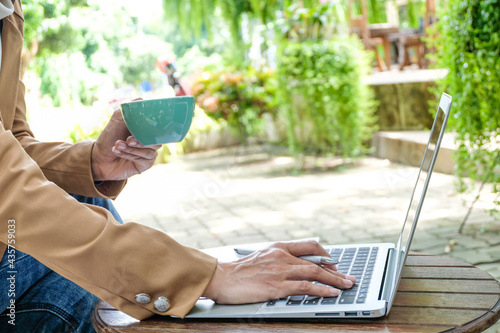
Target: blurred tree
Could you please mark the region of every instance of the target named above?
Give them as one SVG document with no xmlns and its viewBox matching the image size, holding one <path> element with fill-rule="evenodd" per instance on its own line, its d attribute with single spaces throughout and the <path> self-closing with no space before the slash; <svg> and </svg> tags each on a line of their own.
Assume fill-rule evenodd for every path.
<svg viewBox="0 0 500 333">
<path fill-rule="evenodd" d="M 244 17 L 248 19 L 256 18 L 265 24 L 275 17 L 276 10 L 283 9 L 283 2 L 287 4 L 291 2 L 291 0 L 280 1 L 276 0 L 208 0 L 204 1 L 190 0 L 183 1 L 171 0 L 163 0 L 164 8 L 166 15 L 172 20 L 176 22 L 181 29 L 181 33 L 185 36 L 200 36 L 204 33 L 211 37 L 214 18 L 221 17 L 227 22 L 232 38 L 232 50 L 233 62 L 238 61 L 242 66 L 248 46 L 245 42 L 243 37 L 242 24 Z M 307 3 L 315 0 L 303 0 Z"/>
<path fill-rule="evenodd" d="M 265 26 L 283 17 L 283 13 L 287 11 L 293 5 L 303 8 L 313 8 L 319 5 L 331 3 L 340 8 L 339 10 L 345 15 L 344 7 L 345 3 L 334 0 L 206 0 L 202 1 L 196 0 L 186 0 L 182 1 L 174 0 L 163 0 L 164 8 L 166 16 L 180 27 L 182 35 L 186 38 L 191 38 L 193 35 L 198 36 L 205 34 L 210 35 L 214 29 L 212 29 L 215 22 L 219 16 L 225 20 L 230 30 L 234 47 L 233 50 L 239 58 L 239 60 L 243 60 L 248 47 L 245 43 L 244 32 L 242 28 L 243 21 L 249 22 L 254 18 Z M 368 0 L 368 16 L 370 23 L 375 23 L 386 22 L 385 1 L 393 1 L 391 0 Z"/>
<path fill-rule="evenodd" d="M 106 91 L 129 84 L 136 85 L 145 80 L 160 79 L 155 67 L 155 61 L 158 56 L 172 52 L 172 46 L 155 36 L 145 34 L 138 23 L 138 18 L 119 0 L 100 1 L 96 0 L 34 0 L 24 5 L 25 19 L 25 40 L 23 72 L 30 64 L 41 78 L 40 89 L 43 95 L 49 95 L 55 106 L 72 102 L 90 104 Z"/>
<path fill-rule="evenodd" d="M 283 19 L 278 22 L 276 30 L 281 33 L 281 41 L 277 52 L 278 96 L 281 112 L 286 120 L 288 142 L 290 151 L 302 163 L 300 157 L 304 152 L 320 155 L 337 155 L 345 158 L 361 156 L 368 151 L 364 145 L 369 140 L 376 126 L 373 114 L 376 106 L 372 92 L 362 80 L 369 72 L 369 55 L 357 36 L 348 37 L 344 6 L 335 1 L 323 1 L 308 8 L 297 2 L 289 6 L 284 12 Z"/>
<path fill-rule="evenodd" d="M 25 20 L 25 29 L 22 74 L 24 74 L 35 56 L 46 56 L 52 54 L 56 54 L 80 48 L 82 45 L 81 32 L 72 25 L 68 17 L 72 8 L 79 7 L 84 7 L 88 5 L 87 0 L 33 0 L 23 3 L 23 8 Z"/>
<path fill-rule="evenodd" d="M 466 0 L 450 0 L 438 15 L 439 19 L 432 32 L 439 32 L 429 45 L 437 51 L 433 60 L 437 62 L 437 68 L 447 68 L 449 71 L 445 78 L 439 80 L 436 92 L 446 91 L 453 96 L 453 112 L 448 124 L 457 134 L 456 141 L 458 148 L 454 155 L 457 164 L 456 173 L 459 177 L 459 189 L 464 191 L 473 189 L 474 183 L 466 180 L 473 179 L 490 185 L 494 195 L 492 212 L 500 213 L 500 19 L 500 0 Z"/>
</svg>

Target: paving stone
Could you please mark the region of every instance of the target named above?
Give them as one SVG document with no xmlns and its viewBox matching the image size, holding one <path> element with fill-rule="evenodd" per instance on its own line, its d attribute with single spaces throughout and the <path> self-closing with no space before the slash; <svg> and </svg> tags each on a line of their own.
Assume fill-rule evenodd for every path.
<svg viewBox="0 0 500 333">
<path fill-rule="evenodd" d="M 423 223 L 418 225 L 417 230 L 417 231 L 423 229 L 438 236 L 444 237 L 454 237 L 454 235 L 459 235 L 458 232 L 459 226 L 448 226 L 438 227 L 437 228 L 436 223 L 432 223 L 435 221 L 425 224 Z"/>
<path fill-rule="evenodd" d="M 196 248 L 200 249 L 199 243 L 200 239 L 199 237 L 195 237 L 187 236 L 189 237 L 184 237 L 176 238 L 175 240 L 179 243 L 185 246 Z"/>
<path fill-rule="evenodd" d="M 245 222 L 256 227 L 265 228 L 268 226 L 282 225 L 286 223 L 286 220 L 282 212 L 272 211 L 258 211 L 241 217 L 245 220 Z"/>
<path fill-rule="evenodd" d="M 435 255 L 446 255 L 444 246 L 438 246 L 440 247 L 427 248 L 423 251 L 419 251 L 426 254 Z M 413 248 L 412 249 L 413 251 Z"/>
<path fill-rule="evenodd" d="M 484 252 L 489 254 L 492 258 L 494 262 L 500 262 L 500 247 L 498 244 L 497 246 L 493 246 L 480 249 L 480 251 L 484 251 Z"/>
<path fill-rule="evenodd" d="M 246 244 L 249 243 L 258 243 L 270 241 L 269 239 L 266 239 L 266 237 L 262 235 L 251 235 L 249 236 L 245 235 L 241 235 L 243 236 L 238 236 L 230 240 L 226 240 L 226 245 Z"/>
<path fill-rule="evenodd" d="M 399 236 L 414 182 L 415 168 L 402 166 L 371 158 L 362 159 L 354 166 L 338 172 L 320 172 L 291 176 L 272 163 L 277 159 L 252 147 L 252 149 L 232 149 L 184 156 L 166 165 L 155 166 L 147 172 L 132 178 L 116 202 L 117 207 L 126 221 L 136 221 L 163 231 L 185 245 L 201 248 L 233 244 L 297 239 L 317 236 L 324 244 L 343 244 L 365 242 L 395 242 Z M 462 204 L 463 197 L 470 203 L 470 197 L 455 193 L 453 176 L 435 173 L 431 183 L 412 248 L 429 254 L 444 255 L 444 248 L 452 238 L 459 241 L 449 256 L 471 263 L 483 263 L 479 266 L 497 277 L 500 270 L 497 266 L 500 259 L 500 221 L 493 220 L 483 209 L 484 202 L 480 202 L 468 221 L 463 235 L 458 235 L 458 229 L 469 207 Z M 485 233 L 478 232 L 486 225 Z M 141 193 L 153 193 L 149 197 Z M 231 157 L 231 152 L 240 154 Z"/>
<path fill-rule="evenodd" d="M 351 240 L 347 238 L 344 234 L 337 229 L 327 229 L 325 230 L 324 230 L 320 233 L 317 235 L 319 236 L 321 241 L 327 244 L 344 244 L 350 242 Z"/>
<path fill-rule="evenodd" d="M 243 227 L 247 225 L 244 219 L 240 217 L 234 216 L 230 216 L 226 215 L 220 218 L 216 218 L 210 217 L 210 220 L 206 221 L 204 224 L 209 230 L 215 233 L 222 231 L 232 230 L 236 230 Z"/>
<path fill-rule="evenodd" d="M 188 231 L 188 235 L 191 237 L 198 237 L 199 239 L 203 239 L 207 237 L 213 237 L 213 234 L 206 228 L 196 228 L 192 229 L 189 229 Z"/>
<path fill-rule="evenodd" d="M 265 231 L 263 237 L 264 237 L 266 241 L 276 242 L 277 241 L 290 241 L 294 239 L 294 237 L 287 231 L 268 231 L 270 232 Z"/>
<path fill-rule="evenodd" d="M 204 249 L 208 248 L 224 246 L 227 245 L 224 241 L 217 239 L 207 239 L 203 240 L 199 240 L 196 244 L 198 249 Z"/>
<path fill-rule="evenodd" d="M 452 239 L 457 241 L 455 248 L 458 250 L 471 249 L 475 249 L 488 248 L 490 245 L 487 241 L 475 238 L 467 238 L 455 237 Z"/>
<path fill-rule="evenodd" d="M 376 238 L 390 236 L 388 235 L 393 235 L 394 238 L 398 238 L 401 231 L 401 227 L 399 226 L 384 226 L 380 227 L 376 226 L 372 226 L 374 227 L 369 228 L 371 234 Z"/>
<path fill-rule="evenodd" d="M 421 232 L 413 238 L 411 246 L 411 250 L 421 252 L 425 252 L 427 253 L 429 249 L 432 249 L 438 247 L 444 249 L 449 242 L 445 239 L 439 238 L 433 235 Z"/>
<path fill-rule="evenodd" d="M 484 264 L 480 264 L 476 266 L 481 269 L 486 271 L 492 275 L 495 279 L 500 280 L 500 262 L 496 262 L 498 263 Z"/>
<path fill-rule="evenodd" d="M 161 230 L 163 231 L 167 234 L 174 239 L 180 239 L 182 238 L 189 237 L 189 236 L 188 232 L 184 230 L 185 231 L 169 231 Z"/>
<path fill-rule="evenodd" d="M 471 264 L 475 265 L 479 263 L 485 263 L 492 262 L 493 258 L 488 254 L 478 250 L 471 250 L 467 251 L 461 250 L 454 250 L 449 254 L 453 257 Z"/>
</svg>

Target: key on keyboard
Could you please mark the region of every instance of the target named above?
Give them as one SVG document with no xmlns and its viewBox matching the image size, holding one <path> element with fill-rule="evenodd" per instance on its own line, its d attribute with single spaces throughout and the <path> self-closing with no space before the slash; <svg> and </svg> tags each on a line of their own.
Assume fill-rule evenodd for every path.
<svg viewBox="0 0 500 333">
<path fill-rule="evenodd" d="M 330 255 L 335 258 L 340 258 L 340 262 L 337 268 L 339 272 L 355 276 L 357 283 L 350 289 L 343 290 L 338 297 L 323 297 L 300 295 L 289 296 L 281 299 L 269 301 L 265 304 L 269 307 L 275 306 L 280 301 L 286 301 L 286 306 L 311 305 L 315 305 L 319 304 L 326 305 L 337 304 L 335 303 L 343 304 L 364 303 L 366 299 L 378 251 L 378 247 L 364 247 L 360 248 L 331 249 Z"/>
</svg>

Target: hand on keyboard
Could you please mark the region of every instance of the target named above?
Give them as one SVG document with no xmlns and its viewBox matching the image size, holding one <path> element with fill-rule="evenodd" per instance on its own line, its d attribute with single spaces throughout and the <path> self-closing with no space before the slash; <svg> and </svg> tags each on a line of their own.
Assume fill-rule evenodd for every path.
<svg viewBox="0 0 500 333">
<path fill-rule="evenodd" d="M 216 271 L 203 295 L 221 304 L 237 304 L 259 302 L 280 298 L 291 295 L 308 295 L 324 297 L 334 297 L 339 295 L 341 289 L 347 289 L 352 287 L 356 280 L 353 276 L 346 275 L 336 271 L 335 265 L 327 265 L 319 266 L 308 261 L 297 258 L 298 256 L 309 255 L 330 256 L 316 241 L 299 241 L 297 242 L 284 242 L 278 243 L 233 262 L 218 264 Z"/>
</svg>

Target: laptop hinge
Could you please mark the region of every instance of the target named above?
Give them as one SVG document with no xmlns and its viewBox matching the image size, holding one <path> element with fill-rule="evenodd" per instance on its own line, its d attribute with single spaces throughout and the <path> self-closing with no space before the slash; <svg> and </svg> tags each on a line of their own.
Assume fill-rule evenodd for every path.
<svg viewBox="0 0 500 333">
<path fill-rule="evenodd" d="M 395 266 L 396 265 L 395 260 L 396 260 L 395 249 L 389 249 L 386 264 L 386 266 L 384 270 L 384 274 L 382 280 L 382 287 L 380 290 L 379 300 L 385 300 L 387 303 L 390 299 L 392 290 L 392 286 L 395 282 L 394 280 L 395 278 L 394 274 L 390 274 L 389 272 L 394 272 Z"/>
</svg>

